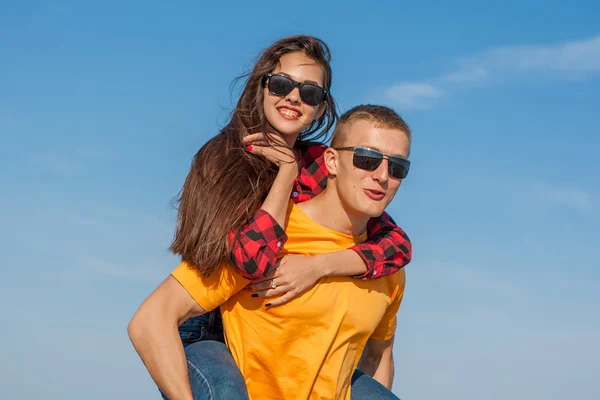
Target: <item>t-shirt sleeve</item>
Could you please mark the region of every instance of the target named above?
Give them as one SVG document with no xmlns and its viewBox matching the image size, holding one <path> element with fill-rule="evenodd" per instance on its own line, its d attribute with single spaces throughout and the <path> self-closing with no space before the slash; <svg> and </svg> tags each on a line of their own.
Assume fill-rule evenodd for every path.
<svg viewBox="0 0 600 400">
<path fill-rule="evenodd" d="M 196 269 L 183 261 L 178 267 L 173 270 L 171 274 L 186 290 L 202 308 L 207 311 L 211 311 L 219 306 L 251 282 L 243 278 L 232 266 L 225 264 L 220 267 L 209 276 L 204 276 Z"/>
<path fill-rule="evenodd" d="M 405 286 L 405 272 L 403 268 L 398 272 L 391 276 L 382 278 L 390 281 L 385 283 L 387 283 L 391 289 L 390 304 L 385 313 L 380 323 L 372 334 L 370 338 L 376 340 L 388 340 L 393 336 L 396 330 L 397 323 L 397 319 L 396 315 L 402 302 Z"/>
</svg>

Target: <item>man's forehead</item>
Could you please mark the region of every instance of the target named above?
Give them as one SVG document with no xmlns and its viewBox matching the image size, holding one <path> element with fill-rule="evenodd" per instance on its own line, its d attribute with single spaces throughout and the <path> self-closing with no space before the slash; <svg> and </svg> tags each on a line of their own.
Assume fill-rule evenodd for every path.
<svg viewBox="0 0 600 400">
<path fill-rule="evenodd" d="M 390 128 L 377 123 L 376 121 L 362 120 L 356 120 L 347 125 L 340 146 L 354 146 L 367 147 L 388 154 L 401 156 L 405 158 L 408 156 L 410 144 L 407 134 L 399 128 Z"/>
</svg>

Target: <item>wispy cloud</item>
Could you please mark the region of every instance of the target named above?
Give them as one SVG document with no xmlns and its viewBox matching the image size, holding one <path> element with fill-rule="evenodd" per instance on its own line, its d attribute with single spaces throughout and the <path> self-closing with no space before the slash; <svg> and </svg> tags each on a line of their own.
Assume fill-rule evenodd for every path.
<svg viewBox="0 0 600 400">
<path fill-rule="evenodd" d="M 27 152 L 23 154 L 23 159 L 29 166 L 36 167 L 42 170 L 46 171 L 50 170 L 58 173 L 62 175 L 68 175 L 80 170 L 81 166 L 80 164 L 69 158 L 59 154 L 55 151 L 41 151 L 37 152 Z"/>
<path fill-rule="evenodd" d="M 507 46 L 490 49 L 477 54 L 461 58 L 456 60 L 456 68 L 431 79 L 420 82 L 416 81 L 395 83 L 385 91 L 385 99 L 404 109 L 423 109 L 430 108 L 436 104 L 434 100 L 438 99 L 444 95 L 449 94 L 459 86 L 472 85 L 480 85 L 497 79 L 533 73 L 561 79 L 584 79 L 596 74 L 600 74 L 600 35 L 587 39 L 557 43 L 549 45 L 527 45 Z"/>
<path fill-rule="evenodd" d="M 64 147 L 59 150 L 50 150 L 46 149 L 32 150 L 28 150 L 20 154 L 22 162 L 26 163 L 28 167 L 38 170 L 54 172 L 60 175 L 72 175 L 84 171 L 91 166 L 96 165 L 107 165 L 115 161 L 118 155 L 117 153 L 108 149 L 96 148 L 89 147 L 83 148 L 70 148 Z"/>
<path fill-rule="evenodd" d="M 428 108 L 433 104 L 435 100 L 443 96 L 443 92 L 438 88 L 428 83 L 410 82 L 395 85 L 389 88 L 385 93 L 386 99 L 405 109 L 407 108 L 414 109 L 423 109 Z"/>
<path fill-rule="evenodd" d="M 424 271 L 427 271 L 428 284 L 433 285 L 447 285 L 461 291 L 477 292 L 477 293 L 500 298 L 509 297 L 521 292 L 521 288 L 513 281 L 499 274 L 497 276 L 487 271 L 485 266 L 479 266 L 467 265 L 460 263 L 455 264 L 437 260 L 430 260 L 419 263 L 417 267 L 412 266 L 415 271 L 420 274 Z"/>
<path fill-rule="evenodd" d="M 96 276 L 98 275 L 121 280 L 127 280 L 143 282 L 150 282 L 154 283 L 158 282 L 166 276 L 169 272 L 168 268 L 173 265 L 165 262 L 163 266 L 151 265 L 146 265 L 142 266 L 125 264 L 121 265 L 99 259 L 89 258 L 82 263 L 88 270 L 84 272 L 89 272 Z M 65 271 L 66 276 L 72 277 L 74 271 Z M 166 257 L 161 257 L 161 259 L 166 259 Z"/>
<path fill-rule="evenodd" d="M 454 72 L 449 73 L 442 76 L 441 80 L 449 82 L 458 83 L 470 83 L 479 82 L 485 79 L 488 75 L 488 70 L 481 66 L 473 65 L 475 66 L 464 67 Z"/>
<path fill-rule="evenodd" d="M 545 73 L 558 73 L 567 77 L 582 77 L 600 73 L 600 35 L 584 40 L 557 43 L 550 45 L 530 45 L 508 46 L 492 49 L 457 61 L 459 68 L 442 76 L 441 81 L 465 83 L 470 82 L 477 82 L 491 78 L 495 75 L 506 73 L 540 72 Z"/>
<path fill-rule="evenodd" d="M 591 194 L 583 190 L 570 188 L 549 187 L 541 190 L 540 196 L 546 200 L 559 205 L 569 207 L 584 212 L 588 212 L 592 210 L 593 198 Z"/>
</svg>

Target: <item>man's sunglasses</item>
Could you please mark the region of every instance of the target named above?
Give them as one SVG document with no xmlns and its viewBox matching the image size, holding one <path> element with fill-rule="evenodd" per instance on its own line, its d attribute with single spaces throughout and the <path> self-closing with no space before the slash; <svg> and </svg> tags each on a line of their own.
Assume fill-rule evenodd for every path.
<svg viewBox="0 0 600 400">
<path fill-rule="evenodd" d="M 313 106 L 317 106 L 326 98 L 327 91 L 318 85 L 311 83 L 304 83 L 296 81 L 287 76 L 279 74 L 266 73 L 263 78 L 263 83 L 268 80 L 267 87 L 270 93 L 277 96 L 285 96 L 292 92 L 294 88 L 299 87 L 299 91 L 301 100 L 308 105 Z"/>
<path fill-rule="evenodd" d="M 352 147 L 339 147 L 333 149 L 340 151 L 353 151 L 353 165 L 358 168 L 369 171 L 373 171 L 377 169 L 384 159 L 388 159 L 388 171 L 389 175 L 397 179 L 405 179 L 408 173 L 410 166 L 410 161 L 401 157 L 387 155 L 375 150 L 362 147 L 350 146 Z"/>
</svg>

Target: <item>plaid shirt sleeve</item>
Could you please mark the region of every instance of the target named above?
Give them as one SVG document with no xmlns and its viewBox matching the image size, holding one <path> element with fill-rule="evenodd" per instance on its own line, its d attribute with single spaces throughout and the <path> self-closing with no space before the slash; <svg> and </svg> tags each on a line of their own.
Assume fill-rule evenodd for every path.
<svg viewBox="0 0 600 400">
<path fill-rule="evenodd" d="M 364 261 L 368 270 L 362 275 L 355 277 L 365 279 L 374 279 L 394 274 L 409 263 L 412 257 L 412 246 L 410 240 L 404 231 L 398 227 L 390 216 L 384 212 L 380 217 L 371 219 L 368 224 L 367 228 L 368 238 L 365 242 L 354 246 L 350 249 L 355 251 Z"/>
<path fill-rule="evenodd" d="M 230 258 L 231 262 L 244 278 L 251 280 L 256 280 L 266 275 L 277 262 L 277 254 L 287 240 L 287 236 L 284 230 L 270 214 L 263 210 L 259 210 L 240 231 L 237 238 L 234 233 L 230 234 L 230 241 L 231 245 Z M 302 166 L 299 176 L 294 185 L 292 199 L 296 202 L 302 202 L 308 200 L 322 191 L 326 183 L 327 171 L 322 161 L 322 156 L 327 146 L 322 144 L 306 142 L 298 145 L 299 155 Z"/>
<path fill-rule="evenodd" d="M 240 231 L 237 238 L 234 233 L 230 234 L 231 247 L 230 256 L 231 262 L 244 278 L 251 280 L 255 280 L 260 278 L 267 274 L 277 261 L 277 255 L 280 249 L 287 240 L 287 236 L 284 230 L 269 213 L 260 208 L 256 213 Z"/>
</svg>

